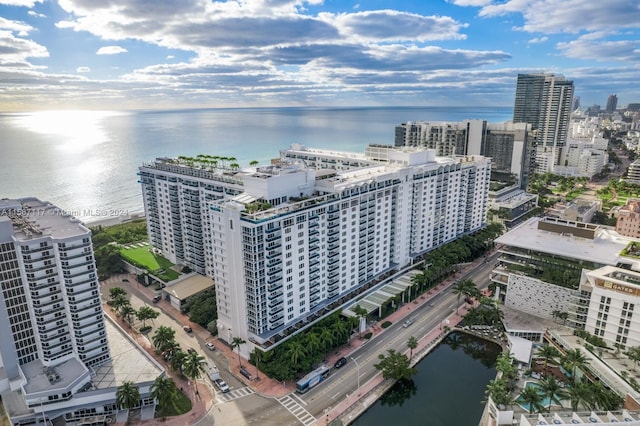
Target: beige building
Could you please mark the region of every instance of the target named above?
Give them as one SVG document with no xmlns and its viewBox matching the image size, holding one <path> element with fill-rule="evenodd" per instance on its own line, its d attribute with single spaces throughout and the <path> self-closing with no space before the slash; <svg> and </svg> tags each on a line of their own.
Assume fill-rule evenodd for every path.
<svg viewBox="0 0 640 426">
<path fill-rule="evenodd" d="M 617 220 L 615 229 L 619 234 L 634 238 L 640 238 L 640 200 L 635 199 L 633 200 L 628 200 L 627 204 L 619 208 L 614 214 Z"/>
</svg>

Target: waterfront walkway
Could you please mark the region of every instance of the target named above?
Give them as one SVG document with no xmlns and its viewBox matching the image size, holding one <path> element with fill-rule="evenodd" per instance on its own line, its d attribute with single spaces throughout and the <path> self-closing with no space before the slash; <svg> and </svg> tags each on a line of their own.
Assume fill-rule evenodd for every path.
<svg viewBox="0 0 640 426">
<path fill-rule="evenodd" d="M 190 325 L 197 337 L 204 341 L 213 343 L 217 351 L 225 355 L 228 365 L 218 365 L 232 373 L 235 378 L 265 397 L 281 397 L 295 391 L 295 381 L 281 382 L 267 377 L 246 361 L 241 365 L 252 374 L 253 379 L 249 380 L 240 374 L 240 366 L 238 356 L 227 344 L 212 336 L 208 331 L 196 324 L 189 321 L 188 316 L 175 309 L 169 302 L 163 300 L 157 305 L 166 314 L 183 325 Z M 393 381 L 384 381 L 379 372 L 373 378 L 362 385 L 359 393 L 353 392 L 321 417 L 316 424 L 322 426 L 335 423 L 333 419 L 338 419 L 344 424 L 350 423 L 374 403 L 387 389 L 393 385 Z M 189 396 L 193 405 L 192 410 L 184 415 L 168 418 L 142 421 L 138 424 L 151 425 L 184 426 L 193 424 L 202 419 L 213 407 L 215 399 L 214 391 L 209 384 L 202 380 L 198 382 L 199 395 L 195 395 L 188 382 L 178 374 L 173 373 L 167 366 L 167 374 L 175 380 L 177 386 L 191 391 Z M 412 302 L 407 303 L 395 312 L 384 318 L 381 322 L 388 321 L 395 323 L 402 321 L 420 307 L 429 302 L 436 295 L 454 284 L 458 278 L 481 263 L 482 257 Z M 413 364 L 423 358 L 440 342 L 446 334 L 443 324 L 452 329 L 461 321 L 469 307 L 466 303 L 462 303 L 457 313 L 453 313 L 435 329 L 419 340 L 418 346 L 413 352 Z M 121 286 L 139 297 L 151 300 L 156 293 L 152 286 L 146 287 L 137 284 L 133 274 L 110 277 L 105 283 L 105 287 Z M 333 365 L 340 357 L 347 357 L 368 340 L 356 335 L 346 345 L 327 355 L 326 364 Z M 162 365 L 168 366 L 157 354 L 147 338 L 133 333 L 137 341 Z M 361 334 L 372 333 L 371 340 L 384 331 L 379 322 L 375 323 Z M 105 304 L 105 312 L 125 329 L 129 328 Z M 103 295 L 109 293 L 103 288 Z"/>
</svg>

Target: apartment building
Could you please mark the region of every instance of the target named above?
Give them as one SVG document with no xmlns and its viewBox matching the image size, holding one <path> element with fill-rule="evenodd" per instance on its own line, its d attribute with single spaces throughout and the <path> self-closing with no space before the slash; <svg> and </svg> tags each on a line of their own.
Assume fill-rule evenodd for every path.
<svg viewBox="0 0 640 426">
<path fill-rule="evenodd" d="M 564 76 L 549 74 L 519 74 L 517 80 L 513 119 L 513 123 L 531 123 L 533 131 L 537 131 L 537 150 L 536 157 L 545 159 L 539 164 L 537 171 L 541 173 L 548 172 L 553 172 L 553 166 L 561 165 L 560 156 L 566 142 L 572 108 L 573 95 L 574 91 L 573 81 L 566 80 Z"/>
<path fill-rule="evenodd" d="M 436 150 L 437 155 L 449 156 L 456 155 L 479 155 L 492 158 L 492 169 L 495 175 L 493 179 L 498 180 L 497 176 L 507 174 L 514 175 L 520 188 L 525 189 L 530 176 L 535 168 L 535 147 L 536 143 L 531 124 L 525 123 L 488 123 L 482 120 L 466 120 L 459 122 L 406 122 L 395 127 L 395 146 L 407 146 L 422 147 Z"/>
<path fill-rule="evenodd" d="M 290 334 L 350 300 L 379 277 L 410 265 L 415 257 L 486 224 L 491 160 L 480 156 L 437 157 L 434 150 L 376 145 L 368 147 L 364 154 L 313 149 L 294 144 L 268 165 L 232 171 L 207 170 L 204 165 L 173 159 L 160 159 L 139 168 L 146 209 L 157 225 L 149 231 L 151 242 L 157 249 L 190 266 L 186 252 L 182 189 L 198 189 L 199 221 L 194 233 L 203 240 L 204 271 L 215 279 L 217 297 L 219 337 L 227 341 L 240 337 L 251 343 L 240 348 L 247 354 L 256 344 L 266 350 Z M 177 241 L 183 241 L 180 257 L 177 251 Z"/>
<path fill-rule="evenodd" d="M 125 374 L 126 366 L 115 361 L 109 345 L 109 339 L 120 340 L 105 322 L 89 229 L 57 207 L 34 198 L 0 199 L 0 319 L 6 325 L 0 328 L 0 356 L 2 364 L 0 391 L 4 407 L 14 425 L 35 424 L 44 418 L 62 424 L 72 424 L 86 418 L 103 419 L 118 412 L 115 402 L 116 387 L 123 380 L 147 378 L 147 387 L 140 390 L 145 399 L 140 405 L 156 405 L 149 397 L 148 384 L 163 371 L 158 365 L 143 358 L 136 368 L 136 374 Z M 128 350 L 130 363 L 137 358 Z M 115 353 L 118 358 L 122 353 L 119 344 Z M 115 372 L 121 373 L 116 380 L 112 379 Z"/>
<path fill-rule="evenodd" d="M 615 230 L 622 235 L 634 238 L 640 238 L 640 200 L 630 198 L 624 206 L 621 206 L 615 210 L 613 214 L 616 219 L 616 223 Z"/>
</svg>

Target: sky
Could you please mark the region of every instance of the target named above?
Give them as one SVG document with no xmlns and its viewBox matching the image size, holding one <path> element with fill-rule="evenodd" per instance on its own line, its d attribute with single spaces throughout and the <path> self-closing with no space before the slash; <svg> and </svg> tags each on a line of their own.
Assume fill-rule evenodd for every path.
<svg viewBox="0 0 640 426">
<path fill-rule="evenodd" d="M 109 110 L 237 107 L 412 106 L 513 106 L 517 73 L 555 73 L 573 81 L 583 109 L 594 104 L 605 105 L 609 94 L 617 94 L 619 107 L 640 101 L 640 0 L 178 0 L 0 0 L 0 111 L 22 111 L 52 109 L 90 109 Z"/>
</svg>

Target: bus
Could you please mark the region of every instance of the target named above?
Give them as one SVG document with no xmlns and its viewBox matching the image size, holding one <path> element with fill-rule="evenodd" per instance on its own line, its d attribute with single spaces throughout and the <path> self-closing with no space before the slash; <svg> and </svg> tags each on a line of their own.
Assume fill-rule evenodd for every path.
<svg viewBox="0 0 640 426">
<path fill-rule="evenodd" d="M 330 375 L 330 368 L 326 365 L 322 365 L 315 370 L 309 373 L 301 379 L 296 383 L 296 391 L 301 394 L 303 394 L 307 392 L 325 379 Z"/>
</svg>

